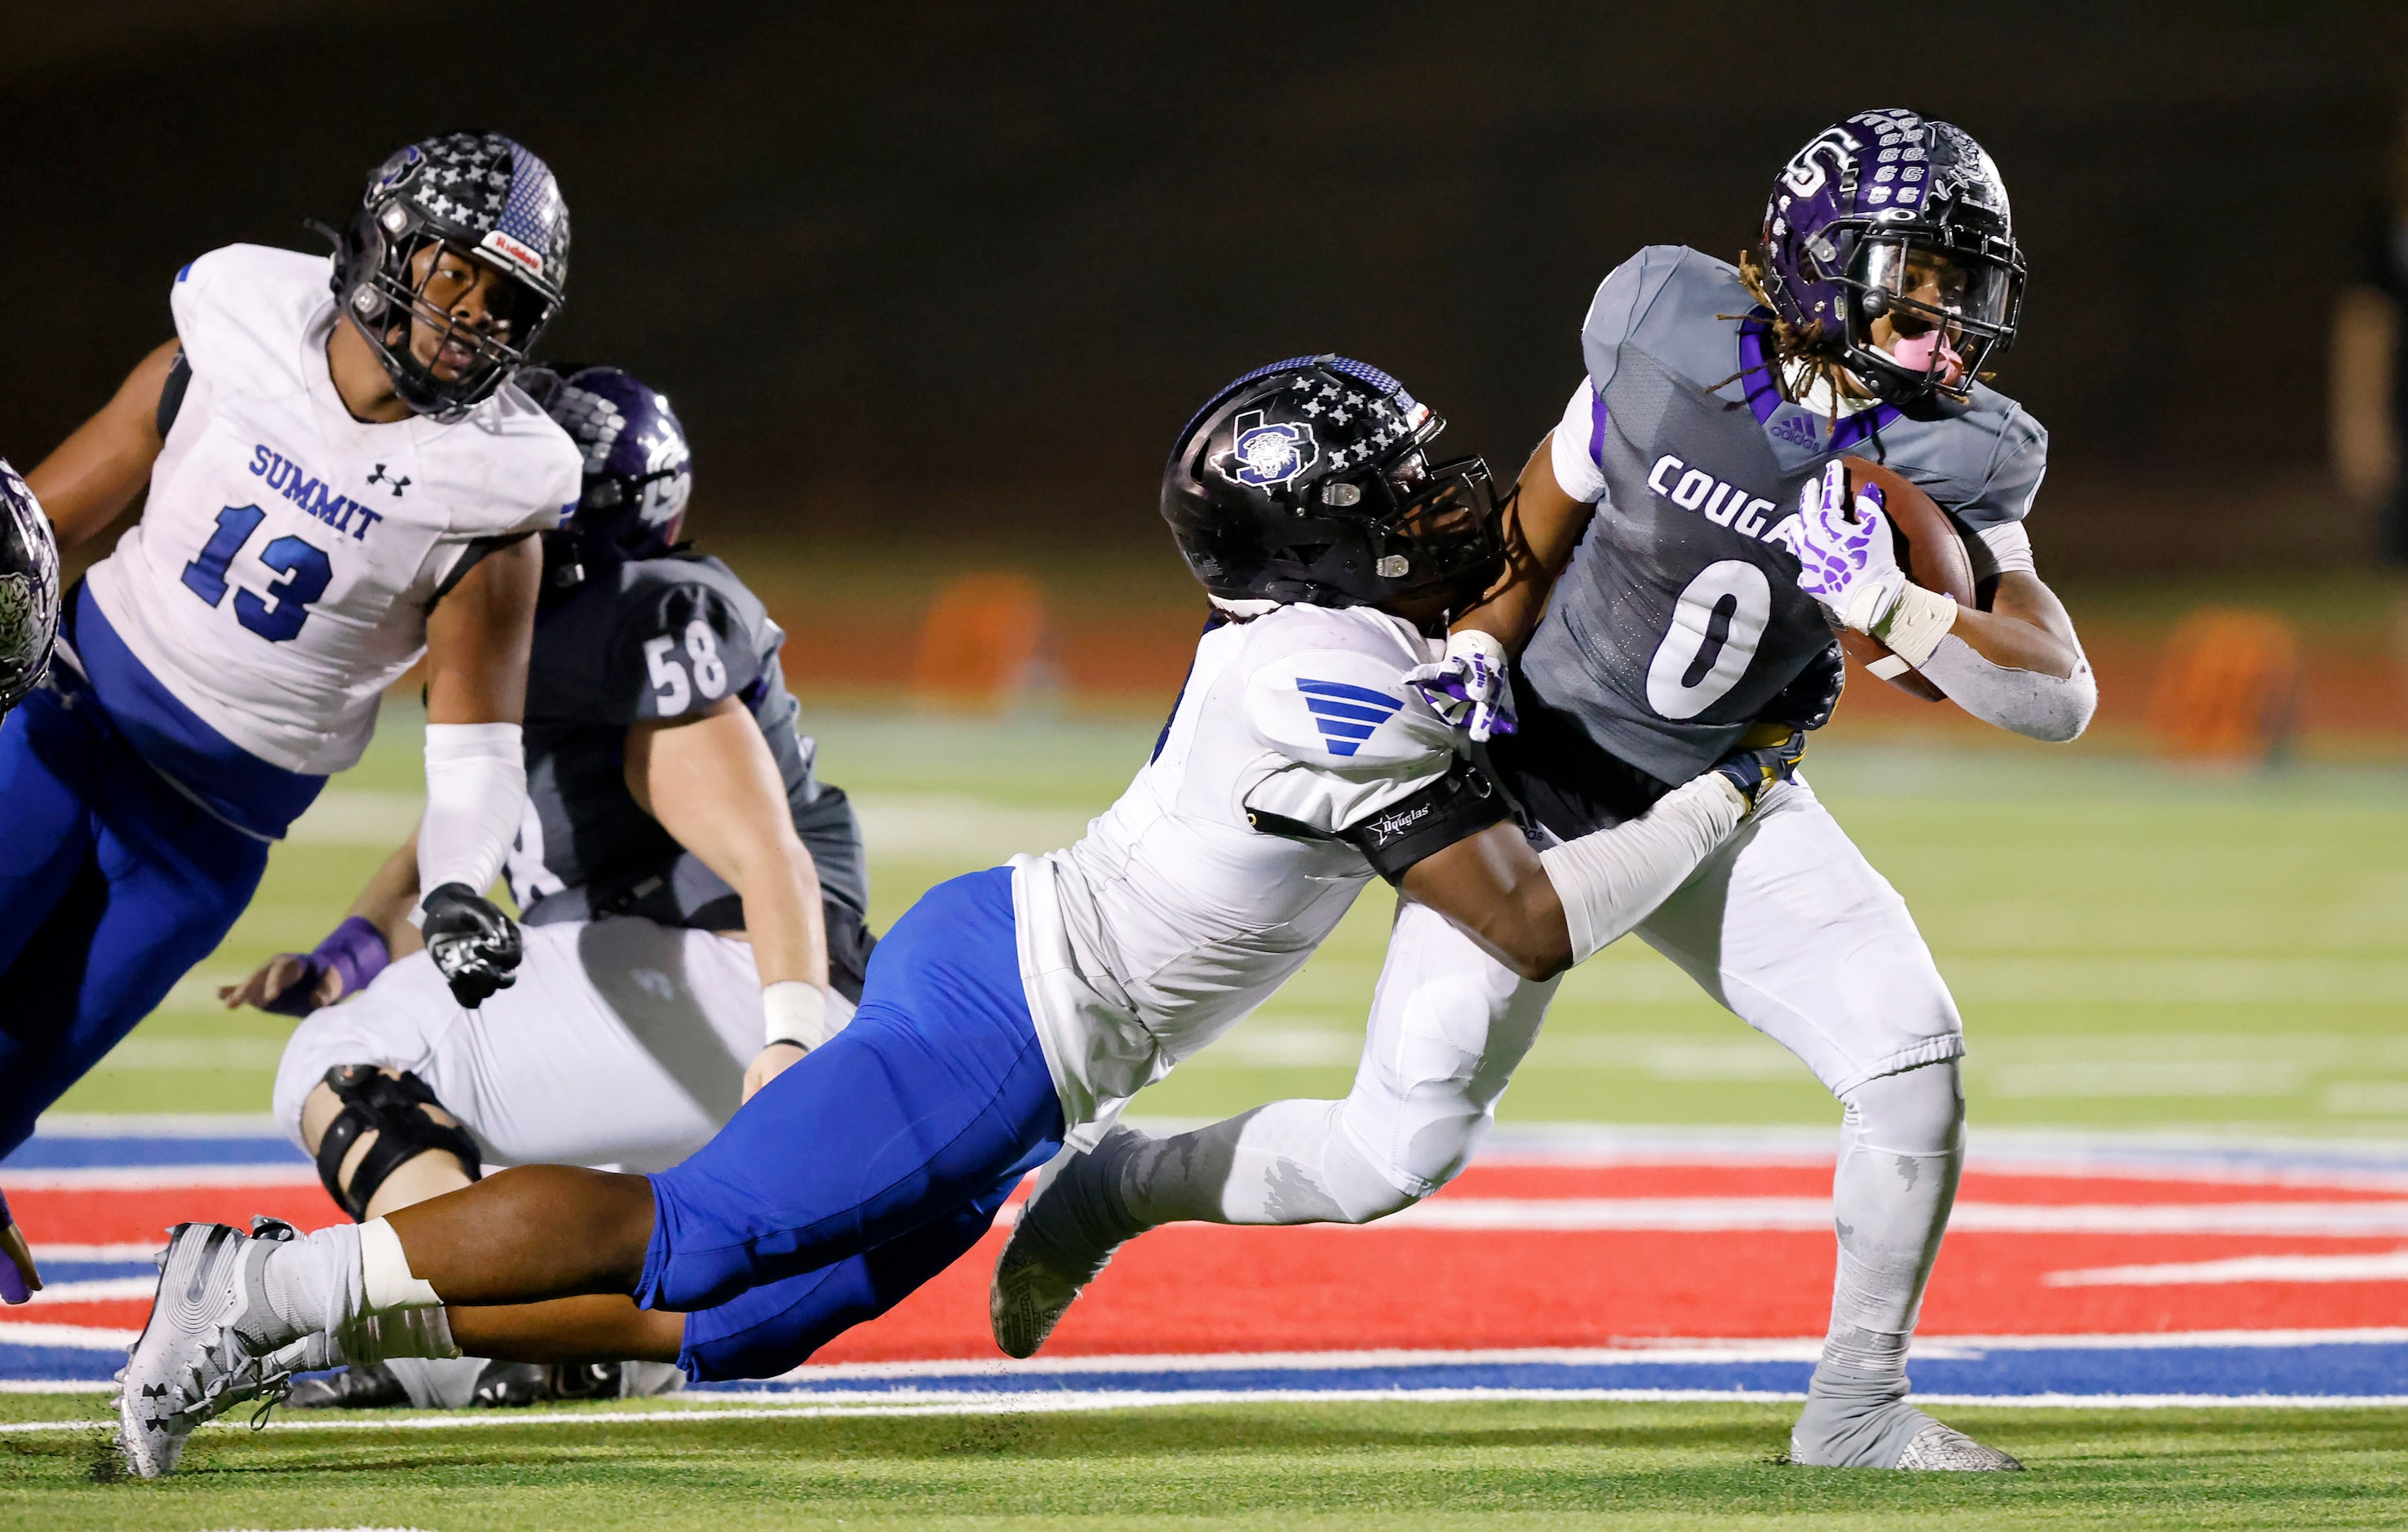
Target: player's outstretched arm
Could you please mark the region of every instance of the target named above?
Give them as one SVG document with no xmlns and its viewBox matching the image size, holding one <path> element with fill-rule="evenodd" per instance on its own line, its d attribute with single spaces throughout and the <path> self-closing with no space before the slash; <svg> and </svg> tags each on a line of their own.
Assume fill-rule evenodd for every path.
<svg viewBox="0 0 2408 1532">
<path fill-rule="evenodd" d="M 347 911 L 345 919 L 310 953 L 284 952 L 270 957 L 239 983 L 221 986 L 218 996 L 228 1009 L 250 1006 L 281 1014 L 304 1016 L 363 990 L 392 960 L 416 952 L 423 944 L 408 917 L 420 900 L 416 830 L 386 859 Z"/>
<path fill-rule="evenodd" d="M 530 536 L 488 548 L 427 616 L 427 725 L 424 750 L 427 802 L 418 838 L 418 877 L 426 945 L 458 1001 L 469 1008 L 513 981 L 523 946 L 515 924 L 486 898 L 522 820 L 525 785 L 521 723 L 541 572 L 540 544 Z"/>
<path fill-rule="evenodd" d="M 1400 881 L 1404 893 L 1447 916 L 1492 955 L 1526 980 L 1542 981 L 1586 959 L 1635 926 L 1673 893 L 1744 819 L 1763 784 L 1789 774 L 1803 748 L 1800 736 L 1777 748 L 1734 753 L 1720 766 L 1667 795 L 1639 818 L 1537 852 L 1512 822 L 1499 823 L 1412 865 Z"/>
<path fill-rule="evenodd" d="M 625 747 L 625 779 L 632 795 L 672 837 L 739 894 L 763 987 L 768 1031 L 763 1052 L 746 1073 L 745 1098 L 827 1036 L 824 998 L 828 976 L 825 934 L 820 887 L 811 857 L 796 835 L 782 777 L 752 714 L 735 697 L 725 697 L 699 712 L 632 725 Z"/>
<path fill-rule="evenodd" d="M 61 551 L 71 550 L 105 530 L 147 485 L 151 467 L 165 443 L 159 428 L 162 396 L 179 347 L 173 339 L 155 349 L 131 372 L 112 399 L 24 476 L 53 523 Z"/>
</svg>

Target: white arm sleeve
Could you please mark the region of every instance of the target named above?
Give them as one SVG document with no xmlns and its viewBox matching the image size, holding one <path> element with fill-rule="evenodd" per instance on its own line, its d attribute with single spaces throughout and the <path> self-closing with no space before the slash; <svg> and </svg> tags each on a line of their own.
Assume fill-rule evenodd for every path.
<svg viewBox="0 0 2408 1532">
<path fill-rule="evenodd" d="M 2086 656 L 2078 655 L 2073 675 L 2060 679 L 2039 672 L 1999 666 L 1952 633 L 1941 638 L 1936 649 L 1917 668 L 1966 711 L 1989 723 L 2027 737 L 2049 742 L 2069 742 L 2085 731 L 2097 705 L 2097 682 Z"/>
<path fill-rule="evenodd" d="M 2021 522 L 2009 522 L 1981 528 L 1966 537 L 1967 551 L 1976 580 L 1989 579 L 2009 571 L 2036 572 L 2029 534 Z"/>
<path fill-rule="evenodd" d="M 1592 451 L 1603 426 L 1603 413 L 1590 381 L 1585 377 L 1574 392 L 1552 437 L 1551 464 L 1560 489 L 1573 499 L 1592 505 L 1605 496 L 1609 487 Z"/>
<path fill-rule="evenodd" d="M 513 723 L 428 724 L 424 751 L 427 805 L 420 831 L 418 860 L 422 895 L 446 883 L 460 882 L 481 895 L 491 886 L 521 823 L 525 790 L 525 774 L 521 726 Z"/>
<path fill-rule="evenodd" d="M 1642 817 L 1541 851 L 1540 859 L 1564 907 L 1575 965 L 1586 960 L 1655 911 L 1738 826 L 1748 809 L 1736 787 L 1718 772 L 1709 772 L 1668 793 Z"/>
</svg>

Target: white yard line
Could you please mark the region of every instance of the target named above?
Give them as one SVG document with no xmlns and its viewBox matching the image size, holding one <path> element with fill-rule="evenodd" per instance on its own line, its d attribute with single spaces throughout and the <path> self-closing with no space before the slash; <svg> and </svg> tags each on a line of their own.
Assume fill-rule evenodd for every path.
<svg viewBox="0 0 2408 1532">
<path fill-rule="evenodd" d="M 1701 1389 L 1460 1389 L 1305 1390 L 1011 1394 L 950 1396 L 940 1400 L 830 1405 L 821 1401 L 730 1409 L 672 1407 L 616 1411 L 495 1411 L 378 1419 L 310 1420 L 278 1414 L 263 1428 L 267 1431 L 430 1431 L 563 1425 L 711 1425 L 729 1420 L 808 1419 L 1068 1413 L 1120 1410 L 1291 1403 L 1445 1404 L 1512 1402 L 1802 1402 L 1803 1392 Z M 2335 1409 L 2408 1406 L 2408 1396 L 1984 1395 L 1916 1395 L 1917 1403 L 1959 1407 L 2096 1409 L 2225 1408 Z M 0 1424 L 0 1434 L 96 1432 L 109 1428 L 107 1422 L 73 1421 Z M 217 1429 L 248 1429 L 248 1409 L 210 1424 Z"/>
<path fill-rule="evenodd" d="M 2201 1262 L 2142 1265 L 2056 1271 L 2043 1278 L 2044 1285 L 2055 1287 L 2091 1286 L 2147 1286 L 2258 1282 L 2408 1281 L 2408 1250 L 2372 1253 L 2256 1255 Z"/>
</svg>

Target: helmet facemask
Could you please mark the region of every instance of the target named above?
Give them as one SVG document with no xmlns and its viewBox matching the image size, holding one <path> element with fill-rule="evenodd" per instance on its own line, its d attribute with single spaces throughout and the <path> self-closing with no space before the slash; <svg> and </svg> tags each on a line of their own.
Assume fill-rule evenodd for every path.
<svg viewBox="0 0 2408 1532">
<path fill-rule="evenodd" d="M 366 276 L 351 293 L 350 316 L 389 374 L 398 394 L 415 412 L 454 421 L 496 392 L 526 361 L 527 353 L 559 309 L 559 300 L 543 293 L 506 265 L 441 236 L 398 200 L 372 213 L 364 210 L 351 236 L 362 242 Z M 461 267 L 493 269 L 502 279 L 485 286 L 488 306 L 480 322 L 464 315 L 461 307 L 478 284 L 460 276 Z M 437 372 L 436 360 L 449 345 L 464 349 L 470 360 L 448 378 Z"/>
<path fill-rule="evenodd" d="M 1956 402 L 1965 401 L 1974 381 L 2012 342 L 2019 317 L 2023 270 L 2010 245 L 2002 256 L 1986 241 L 1956 241 L 1922 229 L 1890 233 L 1876 226 L 1858 235 L 1846 253 L 1844 267 L 1828 278 L 1845 293 L 1842 362 L 1875 394 L 1896 403 L 1933 394 Z"/>
</svg>

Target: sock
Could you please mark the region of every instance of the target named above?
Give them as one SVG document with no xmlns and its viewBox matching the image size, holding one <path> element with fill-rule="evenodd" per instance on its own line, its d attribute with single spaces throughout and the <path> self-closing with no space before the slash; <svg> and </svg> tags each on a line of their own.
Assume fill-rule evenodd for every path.
<svg viewBox="0 0 2408 1532">
<path fill-rule="evenodd" d="M 364 1311 L 359 1227 L 340 1224 L 265 1248 L 258 1278 L 260 1303 L 254 1304 L 236 1326 L 255 1347 L 279 1346 L 302 1336 L 337 1331 Z"/>
<path fill-rule="evenodd" d="M 1263 1225 L 1325 1222 L 1360 1224 L 1396 1210 L 1415 1199 L 1383 1175 L 1340 1120 L 1343 1102 L 1298 1099 L 1277 1102 L 1189 1133 L 1139 1142 L 1125 1155 L 1117 1180 L 1118 1198 L 1137 1230 L 1176 1221 Z"/>
<path fill-rule="evenodd" d="M 314 1371 L 351 1365 L 365 1365 L 402 1358 L 451 1359 L 461 1354 L 449 1328 L 447 1310 L 437 1307 L 390 1310 L 381 1314 L 360 1311 L 327 1330 L 314 1331 L 291 1339 L 275 1355 L 272 1365 L 294 1372 Z"/>
<path fill-rule="evenodd" d="M 1834 1182 L 1835 1221 L 1840 1248 L 1829 1330 L 1791 1444 L 1794 1461 L 1827 1466 L 1892 1467 L 1928 1418 L 1907 1404 L 1906 1357 L 1923 1293 L 1939 1249 L 1961 1167 L 1961 1099 L 1953 1060 L 1870 1081 L 1851 1096 Z"/>
</svg>

